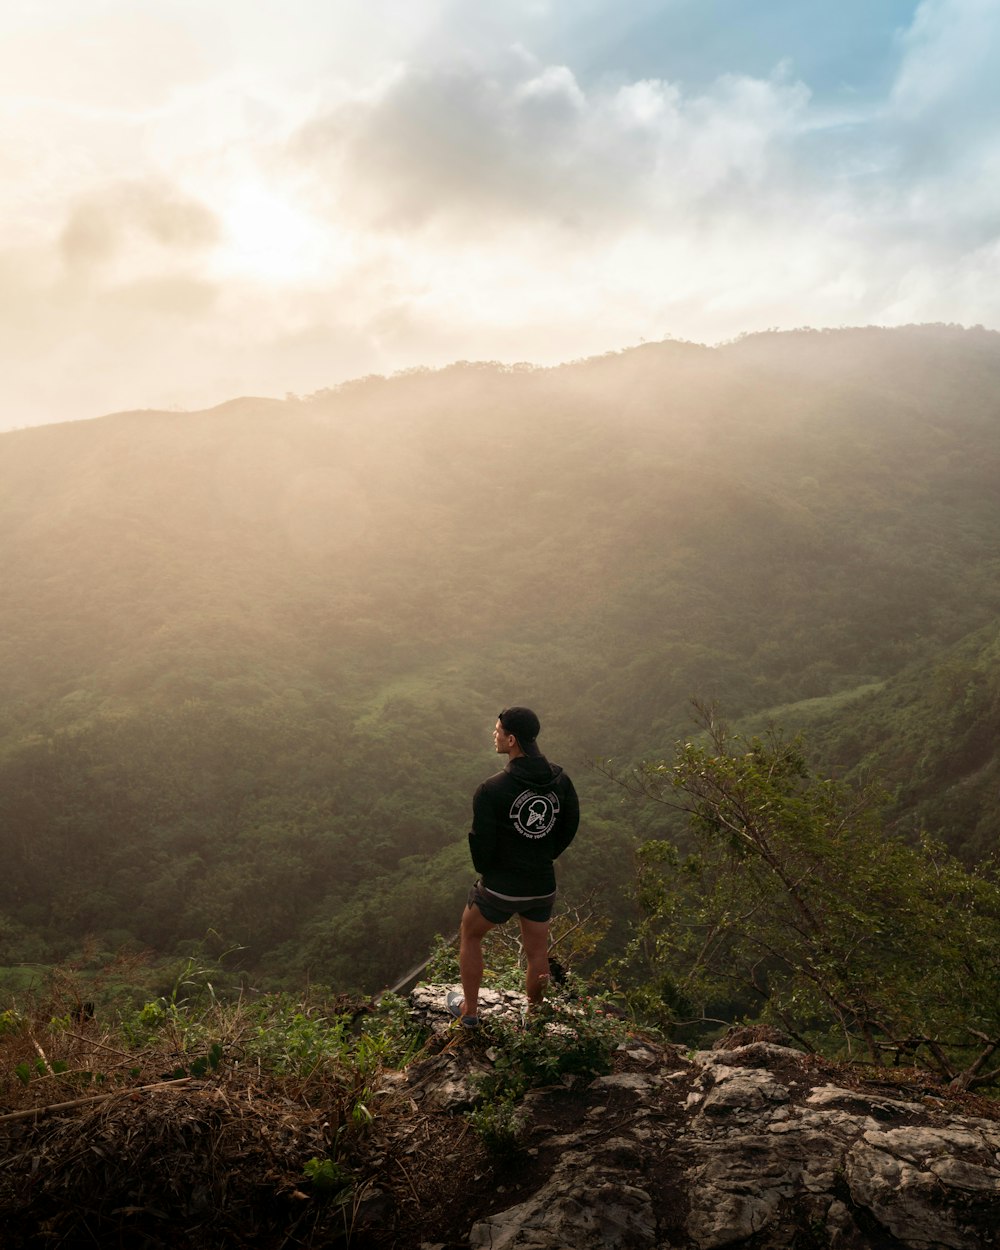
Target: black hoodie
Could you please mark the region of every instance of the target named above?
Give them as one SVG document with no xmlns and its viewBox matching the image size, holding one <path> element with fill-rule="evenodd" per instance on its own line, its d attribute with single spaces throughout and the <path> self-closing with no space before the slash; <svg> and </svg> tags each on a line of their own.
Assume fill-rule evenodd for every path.
<svg viewBox="0 0 1000 1250">
<path fill-rule="evenodd" d="M 579 825 L 579 802 L 572 782 L 559 766 L 550 764 L 544 756 L 513 758 L 503 770 L 481 784 L 473 796 L 473 820 L 469 841 L 473 862 L 485 888 L 512 898 L 545 896 L 556 890 L 553 862 L 571 842 Z"/>
</svg>

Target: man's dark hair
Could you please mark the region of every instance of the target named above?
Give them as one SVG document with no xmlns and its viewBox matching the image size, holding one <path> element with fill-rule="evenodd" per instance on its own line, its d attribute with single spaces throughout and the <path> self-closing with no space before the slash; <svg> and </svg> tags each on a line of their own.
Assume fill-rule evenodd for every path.
<svg viewBox="0 0 1000 1250">
<path fill-rule="evenodd" d="M 535 741 L 540 731 L 540 723 L 536 713 L 525 707 L 515 706 L 502 710 L 498 716 L 498 720 L 505 731 L 516 738 L 521 749 L 527 755 L 535 755 L 540 753 Z"/>
</svg>

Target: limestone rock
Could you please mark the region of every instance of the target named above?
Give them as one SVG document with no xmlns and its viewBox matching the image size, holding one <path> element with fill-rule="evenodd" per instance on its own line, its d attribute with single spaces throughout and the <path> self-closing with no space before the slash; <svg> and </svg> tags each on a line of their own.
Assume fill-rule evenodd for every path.
<svg viewBox="0 0 1000 1250">
<path fill-rule="evenodd" d="M 443 985 L 420 985 L 413 990 L 410 996 L 411 1010 L 418 1019 L 437 1033 L 445 1032 L 457 1025 L 447 1010 L 447 996 L 450 991 L 462 992 L 459 984 Z M 525 994 L 514 991 L 500 991 L 484 988 L 479 994 L 479 1015 L 485 1021 L 498 1019 L 512 1025 L 520 1024 L 527 1006 Z"/>
<path fill-rule="evenodd" d="M 802 1245 L 821 1250 L 1000 1250 L 1000 1121 L 951 1114 L 940 1099 L 921 1100 L 836 1083 L 809 1056 L 769 1039 L 750 1038 L 747 1045 L 696 1053 L 688 1061 L 676 1049 L 633 1040 L 621 1048 L 619 1069 L 582 1087 L 533 1090 L 521 1105 L 528 1136 L 525 1149 L 537 1175 L 534 1191 L 504 1209 L 485 1209 L 469 1233 L 471 1250 L 739 1250 L 789 1250 Z M 455 1084 L 475 1078 L 471 1066 L 457 1071 L 452 1059 L 416 1077 L 440 1090 L 423 1095 L 463 1104 Z M 414 1007 L 444 1031 L 444 987 L 418 994 Z M 500 994 L 488 999 L 490 1011 L 519 1016 L 518 995 Z"/>
<path fill-rule="evenodd" d="M 915 1250 L 975 1250 L 984 1245 L 994 1245 L 1000 1228 L 1000 1171 L 995 1164 L 1000 1143 L 1000 1125 L 974 1132 L 953 1123 L 886 1131 L 868 1130 L 854 1143 L 845 1158 L 845 1173 L 853 1200 L 868 1209 L 899 1241 Z"/>
<path fill-rule="evenodd" d="M 650 1192 L 633 1182 L 638 1162 L 635 1142 L 625 1138 L 605 1143 L 599 1151 L 583 1156 L 569 1149 L 546 1182 L 528 1201 L 473 1225 L 469 1244 L 475 1250 L 564 1250 L 593 1246 L 636 1249 L 657 1246 L 657 1229 Z"/>
</svg>

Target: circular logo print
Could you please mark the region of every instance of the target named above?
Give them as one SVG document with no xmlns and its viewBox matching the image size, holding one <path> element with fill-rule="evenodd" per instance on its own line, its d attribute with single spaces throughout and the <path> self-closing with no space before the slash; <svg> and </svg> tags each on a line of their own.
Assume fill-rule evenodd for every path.
<svg viewBox="0 0 1000 1250">
<path fill-rule="evenodd" d="M 540 794 L 531 790 L 526 790 L 519 795 L 512 805 L 510 817 L 517 831 L 523 836 L 533 839 L 543 838 L 552 829 L 559 811 L 558 799 L 555 793 Z"/>
</svg>

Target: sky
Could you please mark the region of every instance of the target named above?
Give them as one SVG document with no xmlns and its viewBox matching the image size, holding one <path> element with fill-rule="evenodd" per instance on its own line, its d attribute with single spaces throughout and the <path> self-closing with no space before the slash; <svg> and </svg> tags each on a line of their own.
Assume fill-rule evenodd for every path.
<svg viewBox="0 0 1000 1250">
<path fill-rule="evenodd" d="M 714 344 L 759 329 L 940 321 L 1000 327 L 1000 4 L 984 0 L 328 0 L 4 0 L 0 9 L 0 429 L 140 408 L 200 409 L 241 395 L 306 395 L 353 377 L 468 359 L 549 364 L 670 337 Z"/>
</svg>

